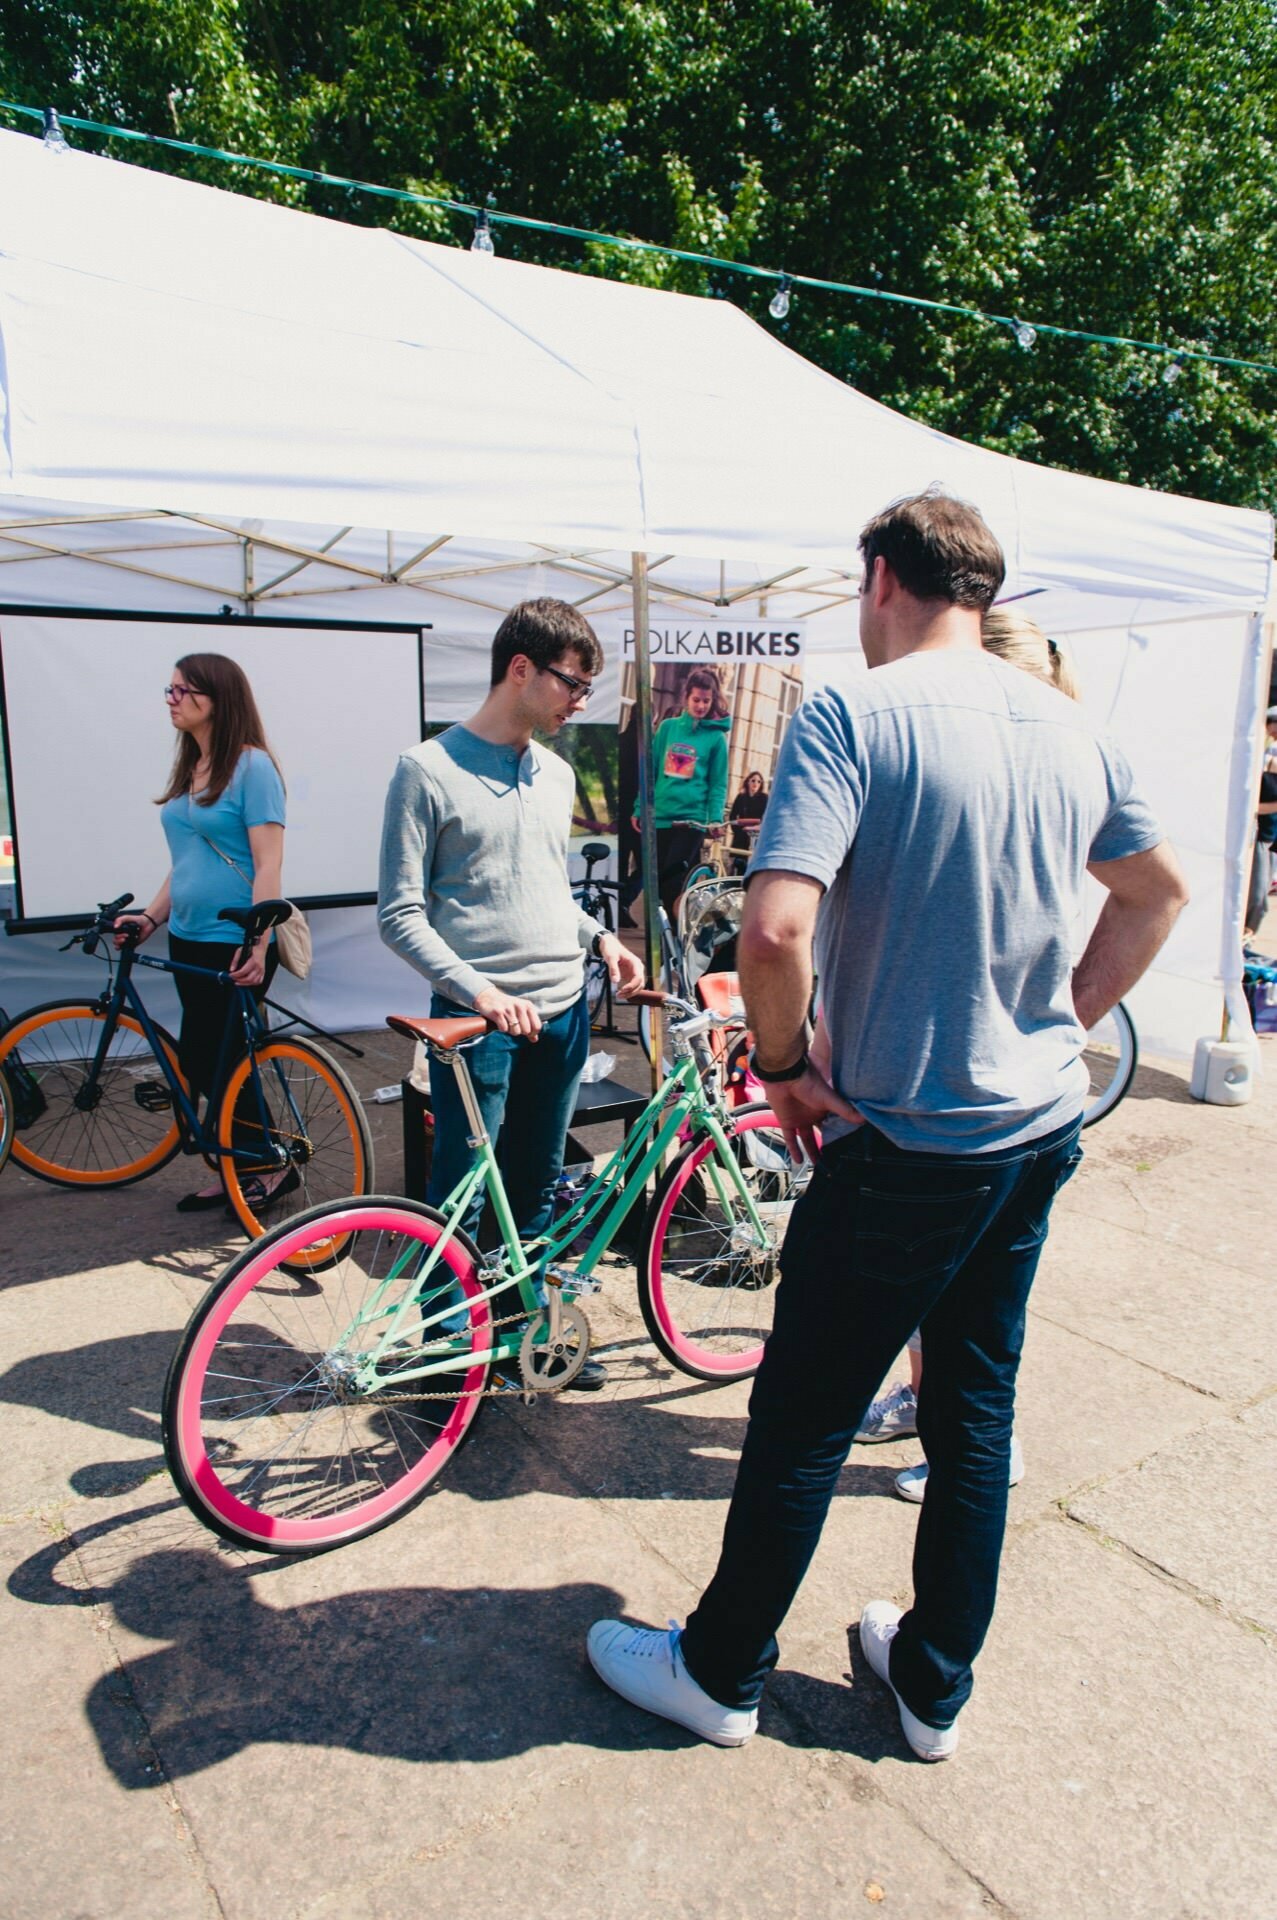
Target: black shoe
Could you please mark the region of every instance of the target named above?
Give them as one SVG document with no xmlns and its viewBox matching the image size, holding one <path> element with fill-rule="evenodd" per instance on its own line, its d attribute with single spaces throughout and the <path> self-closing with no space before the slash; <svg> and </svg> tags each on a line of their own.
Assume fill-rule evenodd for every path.
<svg viewBox="0 0 1277 1920">
<path fill-rule="evenodd" d="M 577 1374 L 565 1385 L 564 1392 L 597 1392 L 608 1384 L 608 1370 L 601 1362 L 587 1359 Z"/>
<path fill-rule="evenodd" d="M 225 1192 L 220 1189 L 216 1193 L 207 1194 L 196 1191 L 183 1196 L 176 1204 L 176 1210 L 180 1213 L 194 1213 L 223 1208 L 227 1205 Z"/>
<path fill-rule="evenodd" d="M 290 1167 L 276 1186 L 267 1193 L 262 1177 L 254 1175 L 241 1183 L 241 1194 L 244 1202 L 254 1214 L 260 1216 L 300 1186 L 300 1176 L 296 1168 Z M 234 1208 L 227 1201 L 226 1210 L 234 1216 Z"/>
</svg>

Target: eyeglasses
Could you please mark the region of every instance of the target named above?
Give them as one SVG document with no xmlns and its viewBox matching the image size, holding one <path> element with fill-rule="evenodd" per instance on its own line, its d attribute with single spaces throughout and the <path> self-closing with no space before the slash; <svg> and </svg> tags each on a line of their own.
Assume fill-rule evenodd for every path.
<svg viewBox="0 0 1277 1920">
<path fill-rule="evenodd" d="M 567 688 L 575 701 L 586 702 L 591 698 L 593 690 L 591 683 L 567 674 L 552 666 L 547 666 L 541 670 L 551 674 Z"/>
<path fill-rule="evenodd" d="M 181 683 L 174 683 L 164 687 L 164 697 L 171 704 L 179 704 L 186 696 L 201 697 L 201 690 Z"/>
</svg>

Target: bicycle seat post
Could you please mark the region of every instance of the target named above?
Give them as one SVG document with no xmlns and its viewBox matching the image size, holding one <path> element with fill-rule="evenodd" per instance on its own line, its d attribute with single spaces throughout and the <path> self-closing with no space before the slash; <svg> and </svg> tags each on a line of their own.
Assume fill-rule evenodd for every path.
<svg viewBox="0 0 1277 1920">
<path fill-rule="evenodd" d="M 463 1056 L 462 1047 L 444 1048 L 431 1043 L 430 1050 L 432 1057 L 449 1067 L 454 1073 L 465 1113 L 472 1130 L 466 1142 L 473 1150 L 491 1143 L 482 1118 L 473 1083 Z"/>
</svg>

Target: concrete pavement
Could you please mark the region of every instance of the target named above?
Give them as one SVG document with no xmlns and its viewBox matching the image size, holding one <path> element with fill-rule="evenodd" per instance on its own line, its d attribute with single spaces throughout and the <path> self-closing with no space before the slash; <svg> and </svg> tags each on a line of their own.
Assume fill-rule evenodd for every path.
<svg viewBox="0 0 1277 1920">
<path fill-rule="evenodd" d="M 848 1631 L 870 1597 L 907 1598 L 915 1510 L 892 1497 L 892 1474 L 919 1456 L 913 1443 L 855 1450 L 817 1560 L 789 1621 L 758 1739 L 736 1754 L 706 1747 L 614 1699 L 582 1664 L 584 1630 L 603 1611 L 657 1623 L 686 1612 L 712 1568 L 744 1421 L 745 1389 L 709 1389 L 669 1372 L 646 1340 L 627 1269 L 617 1264 L 588 1312 L 615 1376 L 605 1395 L 489 1408 L 474 1443 L 413 1515 L 353 1549 L 295 1563 L 223 1549 L 177 1502 L 160 1457 L 157 1411 L 165 1367 L 186 1316 L 238 1240 L 172 1204 L 193 1180 L 185 1162 L 118 1194 L 63 1193 L 9 1168 L 0 1181 L 0 1536 L 6 1579 L 0 1688 L 9 1757 L 0 1802 L 4 1916 L 442 1917 L 503 1902 L 527 1916 L 846 1916 L 875 1911 L 927 1920 L 1216 1920 L 1277 1914 L 1273 1746 L 1277 1580 L 1271 1515 L 1277 1444 L 1269 1201 L 1277 1149 L 1277 1041 L 1263 1042 L 1270 1069 L 1246 1108 L 1197 1106 L 1181 1069 L 1146 1062 L 1131 1098 L 1086 1139 L 1086 1164 L 1062 1197 L 1032 1307 L 1018 1422 L 1029 1474 L 1013 1495 L 1000 1605 L 953 1764 L 929 1769 L 910 1758 L 892 1705 Z M 383 1189 L 399 1180 L 398 1108 L 373 1108 Z M 403 1049 L 387 1036 L 354 1071 L 362 1092 L 399 1076 Z"/>
</svg>

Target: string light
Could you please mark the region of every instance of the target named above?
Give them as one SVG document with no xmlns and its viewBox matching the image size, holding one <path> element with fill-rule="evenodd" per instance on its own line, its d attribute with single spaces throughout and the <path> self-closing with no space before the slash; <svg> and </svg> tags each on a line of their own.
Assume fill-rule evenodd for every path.
<svg viewBox="0 0 1277 1920">
<path fill-rule="evenodd" d="M 789 275 L 783 272 L 780 274 L 778 287 L 769 304 L 769 314 L 778 321 L 784 320 L 790 312 L 792 282 Z"/>
<path fill-rule="evenodd" d="M 45 108 L 43 112 L 43 144 L 50 151 L 60 153 L 68 151 L 69 146 L 62 129 L 58 114 L 54 108 Z"/>
<path fill-rule="evenodd" d="M 493 253 L 492 223 L 691 264 L 752 279 L 776 281 L 777 270 L 666 245 L 477 206 L 441 195 L 428 195 L 358 180 L 66 114 L 65 125 L 92 134 L 139 143 L 261 171 L 275 177 L 326 186 L 404 204 L 445 210 L 474 219 L 473 252 Z M 1009 328 L 1018 344 L 1028 352 L 1041 334 L 1156 355 L 1177 368 L 1176 379 L 1192 361 L 1276 375 L 1277 364 L 1158 342 L 1013 317 L 955 303 L 807 275 L 782 274 L 770 311 L 784 294 L 797 287 L 899 305 Z M 0 110 L 45 121 L 47 142 L 57 151 L 66 146 L 61 120 L 53 109 L 39 109 L 0 98 Z"/>
<path fill-rule="evenodd" d="M 1172 359 L 1167 363 L 1162 372 L 1161 377 L 1162 383 L 1168 386 L 1175 384 L 1181 377 L 1184 370 L 1182 363 L 1178 360 Z"/>
</svg>

